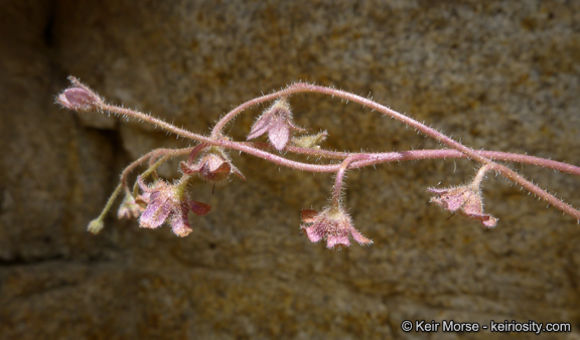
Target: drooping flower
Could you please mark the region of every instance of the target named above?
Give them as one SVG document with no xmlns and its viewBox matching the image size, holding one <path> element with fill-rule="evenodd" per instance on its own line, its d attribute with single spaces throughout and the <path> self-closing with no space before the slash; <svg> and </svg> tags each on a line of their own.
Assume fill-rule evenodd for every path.
<svg viewBox="0 0 580 340">
<path fill-rule="evenodd" d="M 369 245 L 374 242 L 362 235 L 353 225 L 350 216 L 342 209 L 338 207 L 330 207 L 324 209 L 319 213 L 313 210 L 302 210 L 302 220 L 304 223 L 301 227 L 306 233 L 311 242 L 316 243 L 321 240 L 325 239 L 327 243 L 327 248 L 332 248 L 338 245 L 350 247 L 350 235 L 357 242 L 362 245 Z"/>
<path fill-rule="evenodd" d="M 264 111 L 263 114 L 255 121 L 247 138 L 247 141 L 258 137 L 268 132 L 269 139 L 272 145 L 279 151 L 284 149 L 289 140 L 291 130 L 305 131 L 305 129 L 295 126 L 292 121 L 292 113 L 289 104 L 285 98 L 281 98 Z"/>
<path fill-rule="evenodd" d="M 220 182 L 228 178 L 232 173 L 245 181 L 245 177 L 237 167 L 235 167 L 227 155 L 219 147 L 212 147 L 204 151 L 200 151 L 205 145 L 201 145 L 197 147 L 192 152 L 193 157 L 190 157 L 190 161 L 180 163 L 181 171 L 185 174 L 189 175 L 193 174 L 197 174 L 202 178 L 211 182 Z"/>
<path fill-rule="evenodd" d="M 474 219 L 480 220 L 485 227 L 492 228 L 496 226 L 498 219 L 483 212 L 483 202 L 481 193 L 478 182 L 476 186 L 472 184 L 463 186 L 448 188 L 427 188 L 428 191 L 437 195 L 430 199 L 430 201 L 452 212 L 459 210 L 461 210 L 464 215 Z"/>
<path fill-rule="evenodd" d="M 150 187 L 145 185 L 139 177 L 139 184 L 141 188 L 147 195 L 144 196 L 147 202 L 147 206 L 140 216 L 139 223 L 140 227 L 153 229 L 157 228 L 167 221 L 172 228 L 172 230 L 177 236 L 184 237 L 188 235 L 192 230 L 188 220 L 188 213 L 191 211 L 198 215 L 204 215 L 209 212 L 210 206 L 204 203 L 186 199 L 184 191 L 180 184 L 172 185 L 161 180 L 159 180 Z"/>
<path fill-rule="evenodd" d="M 126 193 L 124 198 L 118 209 L 117 216 L 120 219 L 131 219 L 136 218 L 140 216 L 144 209 L 136 200 L 130 193 Z"/>
</svg>

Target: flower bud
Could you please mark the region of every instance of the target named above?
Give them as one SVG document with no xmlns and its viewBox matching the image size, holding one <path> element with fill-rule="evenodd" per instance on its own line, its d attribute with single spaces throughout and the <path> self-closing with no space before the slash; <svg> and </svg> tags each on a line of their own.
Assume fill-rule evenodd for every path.
<svg viewBox="0 0 580 340">
<path fill-rule="evenodd" d="M 93 219 L 88 225 L 87 229 L 90 233 L 94 234 L 98 234 L 104 227 L 104 222 L 99 218 L 95 218 L 97 219 Z"/>
<path fill-rule="evenodd" d="M 144 210 L 136 201 L 131 194 L 126 194 L 118 210 L 117 217 L 120 219 L 125 219 L 138 218 L 141 213 Z"/>
<path fill-rule="evenodd" d="M 327 131 L 322 131 L 318 133 L 313 135 L 308 135 L 293 137 L 291 141 L 295 145 L 299 147 L 308 148 L 314 148 L 318 149 L 320 148 L 319 144 L 325 140 L 328 135 Z"/>
<path fill-rule="evenodd" d="M 71 76 L 67 79 L 71 82 L 71 86 L 58 95 L 56 102 L 68 109 L 78 111 L 86 111 L 95 110 L 100 105 L 104 104 L 103 100 L 93 91 L 87 86 L 83 84 L 77 79 Z"/>
<path fill-rule="evenodd" d="M 65 108 L 77 111 L 87 111 L 94 110 L 96 106 L 100 99 L 93 93 L 86 90 L 86 89 L 79 87 L 72 87 L 64 90 L 57 98 L 57 102 Z"/>
</svg>

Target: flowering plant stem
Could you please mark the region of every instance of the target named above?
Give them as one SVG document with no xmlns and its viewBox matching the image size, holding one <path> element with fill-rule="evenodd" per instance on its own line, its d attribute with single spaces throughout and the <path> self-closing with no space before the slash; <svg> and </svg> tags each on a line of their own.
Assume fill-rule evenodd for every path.
<svg viewBox="0 0 580 340">
<path fill-rule="evenodd" d="M 64 91 L 57 99 L 62 106 L 79 111 L 89 111 L 108 112 L 147 123 L 184 138 L 215 147 L 240 151 L 266 160 L 277 165 L 308 172 L 328 172 L 337 174 L 333 195 L 333 202 L 339 203 L 343 177 L 346 170 L 395 161 L 427 159 L 466 158 L 479 162 L 483 165 L 477 176 L 483 178 L 483 173 L 492 169 L 580 222 L 580 211 L 547 192 L 504 165 L 498 163 L 493 160 L 523 163 L 557 170 L 580 176 L 580 167 L 574 165 L 531 156 L 494 151 L 474 150 L 430 127 L 407 116 L 366 98 L 344 91 L 332 88 L 303 83 L 295 83 L 281 90 L 249 100 L 230 111 L 217 122 L 209 136 L 198 134 L 175 126 L 162 120 L 141 112 L 107 103 L 79 81 L 71 77 L 73 87 Z M 276 148 L 292 154 L 302 154 L 321 158 L 341 160 L 340 163 L 321 164 L 300 162 L 272 153 L 272 146 L 256 142 L 244 142 L 234 141 L 223 135 L 223 128 L 238 115 L 252 107 L 270 101 L 284 99 L 299 93 L 316 93 L 354 102 L 397 120 L 417 130 L 426 136 L 434 139 L 450 148 L 446 149 L 375 153 L 336 152 L 317 148 L 286 144 L 287 137 L 281 138 Z M 143 175 L 149 175 L 162 163 L 170 157 L 182 156 L 192 152 L 193 147 L 179 149 L 156 149 L 144 155 L 129 165 L 122 173 L 120 185 L 110 199 L 114 199 L 123 188 L 127 189 L 127 178 L 133 170 L 147 161 L 152 165 Z M 278 105 L 275 112 L 268 112 L 260 123 L 262 129 L 271 128 L 288 134 L 289 127 L 300 130 L 291 124 L 289 106 Z M 83 99 L 82 103 L 76 103 L 77 98 Z M 108 201 L 107 208 L 111 205 Z"/>
</svg>

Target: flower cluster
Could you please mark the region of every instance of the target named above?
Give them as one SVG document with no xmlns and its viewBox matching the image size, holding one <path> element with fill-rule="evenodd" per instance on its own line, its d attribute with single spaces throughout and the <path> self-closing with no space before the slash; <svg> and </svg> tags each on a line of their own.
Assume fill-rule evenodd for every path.
<svg viewBox="0 0 580 340">
<path fill-rule="evenodd" d="M 496 226 L 498 219 L 484 212 L 480 185 L 487 171 L 492 169 L 571 216 L 580 221 L 580 211 L 557 198 L 502 164 L 496 163 L 496 159 L 515 162 L 528 163 L 580 175 L 580 166 L 524 155 L 472 149 L 409 117 L 371 100 L 338 89 L 302 83 L 293 84 L 285 89 L 247 101 L 226 114 L 217 122 L 209 136 L 198 134 L 178 127 L 147 114 L 112 104 L 108 104 L 93 91 L 75 78 L 70 76 L 71 86 L 60 93 L 56 99 L 57 103 L 70 110 L 107 112 L 134 119 L 159 127 L 178 136 L 198 142 L 197 146 L 180 149 L 160 149 L 154 150 L 136 160 L 124 170 L 119 184 L 107 202 L 100 215 L 89 223 L 88 230 L 97 234 L 104 226 L 103 220 L 120 192 L 125 188 L 125 197 L 118 210 L 118 217 L 139 219 L 139 227 L 153 229 L 167 223 L 176 235 L 183 237 L 192 232 L 188 218 L 190 212 L 201 216 L 210 212 L 210 205 L 191 199 L 191 183 L 198 179 L 219 185 L 226 182 L 233 176 L 246 179 L 240 170 L 233 164 L 226 151 L 235 150 L 253 155 L 280 166 L 316 173 L 336 173 L 330 206 L 319 212 L 308 210 L 303 210 L 301 228 L 311 242 L 326 241 L 326 248 L 349 247 L 352 239 L 364 246 L 374 242 L 363 235 L 353 226 L 351 218 L 343 208 L 343 183 L 346 170 L 400 160 L 441 159 L 448 157 L 459 157 L 471 159 L 482 164 L 472 182 L 463 186 L 447 188 L 428 188 L 434 195 L 430 201 L 452 212 L 460 212 L 470 218 L 480 221 L 485 227 L 492 228 Z M 287 97 L 299 93 L 316 93 L 335 97 L 354 102 L 397 120 L 446 145 L 449 149 L 373 153 L 341 152 L 321 149 L 319 145 L 327 136 L 326 130 L 312 135 L 299 135 L 307 130 L 293 124 L 293 116 Z M 223 134 L 224 127 L 247 108 L 275 100 L 256 120 L 247 136 L 248 141 L 267 134 L 271 145 L 258 142 L 237 142 Z M 171 184 L 157 177 L 156 168 L 171 157 L 188 155 L 189 159 L 180 162 L 181 178 Z M 142 165 L 149 160 L 149 167 L 138 178 L 132 194 L 126 183 L 130 172 Z M 287 158 L 287 153 L 305 157 L 301 160 Z M 330 160 L 326 165 L 318 161 L 324 158 Z M 271 148 L 283 153 L 279 154 L 271 153 Z M 145 178 L 151 182 L 145 185 Z"/>
<path fill-rule="evenodd" d="M 211 207 L 204 203 L 189 199 L 184 191 L 184 178 L 179 184 L 170 184 L 160 179 L 150 186 L 145 185 L 140 179 L 139 184 L 143 193 L 138 199 L 146 206 L 140 216 L 139 221 L 140 227 L 153 229 L 157 228 L 167 221 L 175 234 L 181 237 L 187 236 L 192 230 L 188 220 L 188 214 L 190 210 L 197 215 L 202 216 L 206 214 L 210 211 Z M 186 176 L 185 180 L 189 179 Z"/>
</svg>

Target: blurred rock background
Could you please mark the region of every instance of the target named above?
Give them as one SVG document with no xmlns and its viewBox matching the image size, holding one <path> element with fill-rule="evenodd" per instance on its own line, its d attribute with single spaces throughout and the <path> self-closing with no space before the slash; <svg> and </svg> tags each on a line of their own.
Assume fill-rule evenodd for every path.
<svg viewBox="0 0 580 340">
<path fill-rule="evenodd" d="M 310 244 L 299 229 L 299 210 L 325 206 L 332 176 L 305 174 L 279 168 L 248 156 L 232 155 L 249 180 L 215 188 L 201 185 L 197 196 L 215 207 L 209 216 L 194 219 L 195 232 L 183 240 L 173 236 L 168 227 L 153 231 L 139 230 L 136 222 L 118 222 L 111 216 L 104 231 L 96 237 L 85 232 L 86 223 L 99 213 L 125 165 L 153 147 L 189 145 L 157 130 L 110 118 L 71 113 L 54 105 L 54 96 L 67 85 L 66 75 L 75 75 L 112 102 L 138 108 L 204 134 L 221 115 L 243 101 L 298 80 L 339 87 L 377 100 L 427 123 L 476 148 L 525 153 L 579 164 L 580 2 L 576 1 L 251 1 L 54 1 L 4 0 L 0 12 L 0 151 L 0 339 L 72 338 L 234 338 L 245 339 L 286 338 L 413 338 L 422 334 L 401 332 L 402 319 L 474 321 L 532 320 L 572 322 L 573 333 L 552 335 L 570 339 L 580 335 L 580 230 L 575 221 L 493 175 L 485 184 L 486 210 L 501 219 L 496 230 L 486 231 L 476 222 L 449 214 L 429 204 L 425 187 L 462 184 L 472 176 L 477 165 L 468 161 L 421 161 L 386 165 L 349 173 L 347 201 L 356 226 L 376 244 L 331 252 L 319 244 Z M 316 95 L 291 98 L 297 123 L 314 131 L 328 129 L 330 136 L 325 146 L 332 149 L 382 151 L 438 147 L 434 143 L 395 122 L 360 107 Z M 513 167 L 579 208 L 579 178 L 528 166 Z M 237 119 L 228 133 L 242 140 L 259 109 Z M 488 338 L 486 333 L 445 335 L 450 338 Z"/>
</svg>

